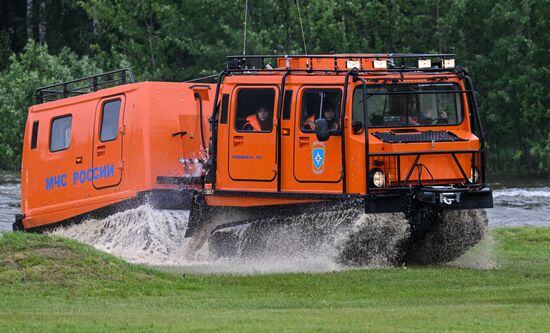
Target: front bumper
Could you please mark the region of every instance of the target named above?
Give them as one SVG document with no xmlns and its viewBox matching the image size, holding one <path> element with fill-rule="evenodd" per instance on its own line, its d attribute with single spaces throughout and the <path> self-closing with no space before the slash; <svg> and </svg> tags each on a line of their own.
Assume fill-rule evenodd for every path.
<svg viewBox="0 0 550 333">
<path fill-rule="evenodd" d="M 492 191 L 489 187 L 477 188 L 461 188 L 453 187 L 434 186 L 428 187 L 411 188 L 407 191 L 385 193 L 380 191 L 369 195 L 365 198 L 365 213 L 378 213 L 401 212 L 407 211 L 412 206 L 433 206 L 442 209 L 470 209 L 493 208 L 493 202 Z"/>
</svg>

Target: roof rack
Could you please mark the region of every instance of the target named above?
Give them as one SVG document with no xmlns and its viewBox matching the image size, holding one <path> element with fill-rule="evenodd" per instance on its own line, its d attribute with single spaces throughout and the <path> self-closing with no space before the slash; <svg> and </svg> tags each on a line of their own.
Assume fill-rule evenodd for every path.
<svg viewBox="0 0 550 333">
<path fill-rule="evenodd" d="M 132 72 L 129 68 L 124 68 L 86 77 L 50 85 L 39 88 L 35 91 L 35 98 L 37 104 L 53 101 L 70 97 L 77 96 L 116 86 L 136 82 L 135 78 Z"/>
<path fill-rule="evenodd" d="M 226 70 L 230 73 L 238 73 L 254 71 L 261 72 L 274 72 L 291 70 L 297 71 L 315 72 L 313 71 L 345 72 L 353 68 L 357 68 L 361 72 L 371 71 L 402 72 L 410 71 L 439 72 L 443 71 L 448 72 L 454 70 L 454 54 L 426 54 L 389 53 L 385 54 L 332 54 L 310 55 L 239 55 L 229 56 L 226 58 L 227 64 Z M 429 66 L 417 66 L 418 62 L 429 60 Z M 453 60 L 453 67 L 445 66 L 445 61 Z M 380 67 L 375 64 L 375 61 L 382 61 L 384 65 Z"/>
</svg>

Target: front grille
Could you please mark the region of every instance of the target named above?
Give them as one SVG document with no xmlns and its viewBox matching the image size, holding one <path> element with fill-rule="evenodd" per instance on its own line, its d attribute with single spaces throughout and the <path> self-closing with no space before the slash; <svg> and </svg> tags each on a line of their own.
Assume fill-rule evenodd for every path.
<svg viewBox="0 0 550 333">
<path fill-rule="evenodd" d="M 402 133 L 393 131 L 383 132 L 377 132 L 373 133 L 373 135 L 384 142 L 391 143 L 401 143 L 424 142 L 440 142 L 467 141 L 459 137 L 453 133 L 446 131 L 429 131 L 407 132 Z"/>
</svg>

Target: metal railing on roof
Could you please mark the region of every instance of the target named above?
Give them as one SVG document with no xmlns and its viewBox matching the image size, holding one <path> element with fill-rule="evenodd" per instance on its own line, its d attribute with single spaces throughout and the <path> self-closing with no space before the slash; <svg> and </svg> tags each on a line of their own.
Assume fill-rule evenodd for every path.
<svg viewBox="0 0 550 333">
<path fill-rule="evenodd" d="M 53 101 L 70 97 L 77 96 L 116 86 L 136 82 L 135 78 L 132 72 L 129 68 L 124 68 L 86 77 L 45 86 L 37 89 L 34 94 L 37 104 Z"/>
<path fill-rule="evenodd" d="M 235 55 L 226 57 L 226 70 L 231 73 L 248 72 L 253 71 L 259 73 L 286 71 L 288 70 L 312 72 L 316 71 L 333 72 L 345 72 L 350 69 L 341 63 L 346 60 L 366 61 L 383 60 L 387 61 L 387 68 L 383 71 L 394 72 L 421 71 L 426 72 L 438 72 L 442 71 L 449 72 L 453 68 L 444 68 L 443 64 L 445 60 L 456 58 L 454 54 L 432 54 L 400 53 L 379 53 L 375 54 L 331 54 L 309 55 Z M 419 60 L 425 60 L 430 59 L 433 65 L 428 68 L 420 68 L 416 66 Z M 296 67 L 291 65 L 295 60 L 304 60 L 306 67 Z M 285 67 L 279 66 L 281 60 L 285 60 Z M 322 67 L 318 66 L 314 60 L 322 63 Z M 359 71 L 369 71 L 367 70 L 361 70 L 359 67 Z"/>
</svg>

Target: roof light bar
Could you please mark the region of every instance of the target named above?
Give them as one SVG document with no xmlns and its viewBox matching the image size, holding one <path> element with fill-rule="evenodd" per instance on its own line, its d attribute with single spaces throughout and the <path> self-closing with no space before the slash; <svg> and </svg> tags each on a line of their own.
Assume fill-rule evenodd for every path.
<svg viewBox="0 0 550 333">
<path fill-rule="evenodd" d="M 444 59 L 443 63 L 443 67 L 446 68 L 455 68 L 455 59 Z"/>
<path fill-rule="evenodd" d="M 346 68 L 349 69 L 358 68 L 356 69 L 361 69 L 360 62 L 359 60 L 347 60 L 346 63 Z"/>
<path fill-rule="evenodd" d="M 418 68 L 421 69 L 431 68 L 431 59 L 419 59 L 418 62 Z"/>
<path fill-rule="evenodd" d="M 378 69 L 388 69 L 387 60 L 374 60 L 373 63 L 373 68 Z"/>
</svg>

